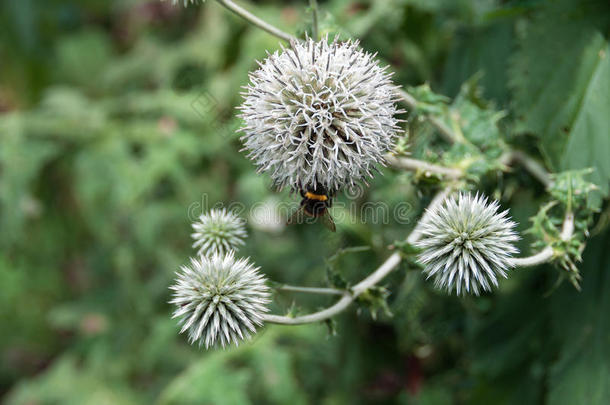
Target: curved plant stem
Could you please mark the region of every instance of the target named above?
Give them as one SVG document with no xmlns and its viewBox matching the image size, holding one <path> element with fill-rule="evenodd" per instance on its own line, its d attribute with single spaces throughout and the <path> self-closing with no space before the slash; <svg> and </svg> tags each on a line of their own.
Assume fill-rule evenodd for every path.
<svg viewBox="0 0 610 405">
<path fill-rule="evenodd" d="M 402 259 L 400 254 L 396 252 L 387 258 L 385 262 L 372 273 L 348 291 L 342 292 L 342 298 L 333 305 L 323 310 L 310 314 L 302 316 L 294 317 L 275 315 L 264 315 L 264 322 L 280 324 L 293 325 L 311 323 L 323 321 L 344 311 L 361 294 L 369 288 L 375 285 L 396 268 Z M 452 191 L 451 187 L 447 187 L 442 191 L 437 194 L 426 210 L 424 214 L 407 239 L 407 242 L 412 243 L 418 242 L 421 236 L 422 225 L 425 221 L 430 210 L 441 203 Z M 535 255 L 523 258 L 513 258 L 512 263 L 514 266 L 523 267 L 533 266 L 550 261 L 554 256 L 554 252 L 552 246 L 548 246 Z M 572 236 L 574 228 L 574 217 L 572 213 L 568 213 L 564 220 L 561 235 L 561 239 L 565 241 L 569 240 Z M 295 291 L 311 289 L 304 287 L 291 287 Z M 313 289 L 316 290 L 334 290 L 332 289 Z M 334 295 L 341 290 L 335 290 Z"/>
<path fill-rule="evenodd" d="M 402 259 L 400 253 L 396 252 L 385 260 L 385 262 L 372 273 L 348 291 L 344 292 L 340 300 L 333 305 L 323 310 L 310 314 L 302 316 L 294 317 L 275 315 L 264 315 L 264 321 L 271 323 L 293 325 L 310 323 L 323 321 L 343 311 L 361 294 L 369 288 L 375 285 L 396 268 Z M 444 200 L 452 190 L 449 187 L 438 193 L 432 201 L 424 214 L 407 239 L 407 242 L 414 243 L 421 237 L 422 224 L 426 219 L 430 210 Z"/>
<path fill-rule="evenodd" d="M 548 262 L 552 260 L 555 254 L 552 246 L 547 246 L 538 253 L 528 257 L 520 258 L 512 258 L 511 261 L 512 265 L 516 267 L 527 267 L 534 266 Z M 572 236 L 574 229 L 574 217 L 572 213 L 567 213 L 562 226 L 562 231 L 560 236 L 562 241 L 568 241 Z"/>
<path fill-rule="evenodd" d="M 512 150 L 501 157 L 502 163 L 508 165 L 514 162 L 521 164 L 529 173 L 546 187 L 550 185 L 551 181 L 551 177 L 542 164 L 541 164 L 533 158 L 521 151 L 517 150 Z"/>
<path fill-rule="evenodd" d="M 548 262 L 553 258 L 554 252 L 552 246 L 546 246 L 543 250 L 531 256 L 520 258 L 512 258 L 511 261 L 512 265 L 516 267 L 529 267 L 534 266 Z"/>
<path fill-rule="evenodd" d="M 254 25 L 275 36 L 287 42 L 298 40 L 291 35 L 281 30 L 257 17 L 248 11 L 244 9 L 230 0 L 217 0 L 218 3 L 234 13 L 239 16 L 243 18 Z"/>
<path fill-rule="evenodd" d="M 288 285 L 281 285 L 274 287 L 277 290 L 286 291 L 307 293 L 329 295 L 342 295 L 346 292 L 343 290 L 332 288 L 305 287 Z"/>
<path fill-rule="evenodd" d="M 351 289 L 351 293 L 349 292 L 344 293 L 340 300 L 330 307 L 320 311 L 311 314 L 293 318 L 285 316 L 273 315 L 264 315 L 264 321 L 272 323 L 292 325 L 317 322 L 325 320 L 343 311 L 363 292 L 374 285 L 392 271 L 400 263 L 401 258 L 399 253 L 394 253 L 374 272 Z"/>
<path fill-rule="evenodd" d="M 442 203 L 453 191 L 453 186 L 448 186 L 444 188 L 444 189 L 437 193 L 426 209 L 424 213 L 408 237 L 407 240 L 408 243 L 413 244 L 418 241 L 421 237 L 423 226 L 429 216 L 429 212 Z"/>
<path fill-rule="evenodd" d="M 413 171 L 423 171 L 426 175 L 437 174 L 442 176 L 456 179 L 464 176 L 461 170 L 454 168 L 450 168 L 407 157 L 401 157 L 390 154 L 386 154 L 385 158 L 388 163 L 395 168 Z"/>
</svg>

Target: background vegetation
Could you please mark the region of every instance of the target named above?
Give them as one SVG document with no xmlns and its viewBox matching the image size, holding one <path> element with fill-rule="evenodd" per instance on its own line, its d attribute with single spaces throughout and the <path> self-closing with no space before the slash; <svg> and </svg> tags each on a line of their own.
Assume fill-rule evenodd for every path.
<svg viewBox="0 0 610 405">
<path fill-rule="evenodd" d="M 346 404 L 369 403 L 432 404 L 610 404 L 610 264 L 607 197 L 610 183 L 610 87 L 609 6 L 607 1 L 455 0 L 320 1 L 323 29 L 362 40 L 362 46 L 393 66 L 396 82 L 406 87 L 429 83 L 433 91 L 456 99 L 456 111 L 476 113 L 467 136 L 508 142 L 544 161 L 548 171 L 593 167 L 590 179 L 598 185 L 597 214 L 580 269 L 583 279 L 580 293 L 568 281 L 555 286 L 563 271 L 548 266 L 514 271 L 497 292 L 481 297 L 455 298 L 434 290 L 413 263 L 406 263 L 386 281 L 392 318 L 382 310 L 373 322 L 368 306 L 345 312 L 331 324 L 264 328 L 253 341 L 236 349 L 208 352 L 188 345 L 170 316 L 169 289 L 174 272 L 190 256 L 190 223 L 201 210 L 216 203 L 242 202 L 248 208 L 263 201 L 293 201 L 297 197 L 271 191 L 267 177 L 258 175 L 240 150 L 234 107 L 240 102 L 240 89 L 266 50 L 278 49 L 278 40 L 236 18 L 213 2 L 186 9 L 154 0 L 17 1 L 0 2 L 0 394 L 8 404 Z M 412 174 L 386 169 L 356 203 L 383 201 L 393 207 L 406 200 L 412 206 L 410 224 L 379 224 L 367 219 L 339 223 L 337 234 L 330 235 L 317 225 L 273 228 L 251 225 L 248 245 L 240 252 L 251 257 L 272 280 L 316 286 L 328 277 L 358 280 L 388 256 L 388 245 L 405 237 L 437 186 Z M 522 232 L 530 227 L 529 219 L 547 199 L 541 186 L 522 169 L 505 175 L 482 175 L 480 189 L 509 207 Z M 287 31 L 299 34 L 308 30 L 309 18 L 305 2 L 258 1 L 244 6 Z M 415 155 L 451 161 L 439 152 L 432 129 L 418 119 L 409 119 L 410 148 Z M 331 299 L 280 293 L 273 311 L 286 312 L 298 300 L 297 312 L 329 305 Z M 480 116 L 494 117 L 491 127 L 476 127 Z M 520 249 L 529 253 L 531 238 L 525 234 Z M 367 246 L 359 252 L 341 251 L 348 246 Z"/>
</svg>

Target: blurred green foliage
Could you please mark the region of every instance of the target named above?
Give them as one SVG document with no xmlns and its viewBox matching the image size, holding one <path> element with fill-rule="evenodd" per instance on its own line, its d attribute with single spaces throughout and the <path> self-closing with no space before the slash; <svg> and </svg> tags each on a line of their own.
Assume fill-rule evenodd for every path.
<svg viewBox="0 0 610 405">
<path fill-rule="evenodd" d="M 495 294 L 455 299 L 432 289 L 411 261 L 386 280 L 378 296 L 389 294 L 389 311 L 379 310 L 376 322 L 364 307 L 341 314 L 330 331 L 326 324 L 291 327 L 267 326 L 252 341 L 236 349 L 208 352 L 188 345 L 170 316 L 169 289 L 174 272 L 190 256 L 189 223 L 204 209 L 218 203 L 243 203 L 244 212 L 275 195 L 279 201 L 296 203 L 293 195 L 271 192 L 268 179 L 256 172 L 240 150 L 235 107 L 255 61 L 279 46 L 278 40 L 244 23 L 213 2 L 186 9 L 154 0 L 117 0 L 47 1 L 22 0 L 0 2 L 0 321 L 0 394 L 8 404 L 346 404 L 369 403 L 431 404 L 610 404 L 610 263 L 607 201 L 602 205 L 581 263 L 582 292 L 567 283 L 554 287 L 558 272 L 549 266 L 514 271 Z M 378 1 L 320 0 L 322 31 L 360 39 L 365 49 L 378 52 L 404 87 L 426 84 L 453 102 L 418 88 L 432 112 L 449 111 L 469 143 L 444 149 L 427 124 L 409 115 L 410 150 L 417 157 L 454 164 L 470 153 L 469 173 L 482 190 L 508 206 L 523 232 L 548 196 L 523 170 L 499 176 L 494 161 L 508 144 L 542 157 L 551 171 L 592 168 L 591 179 L 607 197 L 610 183 L 610 83 L 610 48 L 608 42 L 610 7 L 604 0 L 396 0 Z M 383 201 L 393 210 L 408 201 L 407 223 L 342 220 L 337 234 L 329 235 L 316 225 L 279 230 L 253 229 L 244 249 L 272 280 L 312 286 L 358 280 L 389 255 L 386 246 L 405 237 L 434 192 L 435 182 L 386 169 L 355 203 Z M 245 6 L 288 32 L 303 33 L 310 29 L 306 2 L 263 1 Z M 278 293 L 273 310 L 304 312 L 328 305 L 331 299 Z M 520 248 L 528 253 L 529 236 L 525 235 Z M 363 245 L 369 249 L 340 250 Z"/>
</svg>

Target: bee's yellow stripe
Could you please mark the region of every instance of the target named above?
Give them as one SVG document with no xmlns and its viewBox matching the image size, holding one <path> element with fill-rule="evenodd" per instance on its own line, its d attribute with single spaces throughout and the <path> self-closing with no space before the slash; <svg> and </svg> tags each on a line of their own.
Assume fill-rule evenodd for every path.
<svg viewBox="0 0 610 405">
<path fill-rule="evenodd" d="M 325 195 L 320 195 L 309 192 L 306 192 L 305 194 L 305 198 L 312 200 L 323 201 L 327 201 L 328 199 L 329 198 Z"/>
</svg>

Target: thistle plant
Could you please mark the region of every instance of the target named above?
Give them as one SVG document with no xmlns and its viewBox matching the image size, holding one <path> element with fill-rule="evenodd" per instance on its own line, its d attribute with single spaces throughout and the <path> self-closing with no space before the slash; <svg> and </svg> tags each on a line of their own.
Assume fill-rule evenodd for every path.
<svg viewBox="0 0 610 405">
<path fill-rule="evenodd" d="M 498 287 L 498 277 L 506 277 L 506 271 L 513 266 L 509 258 L 518 251 L 513 244 L 519 239 L 514 230 L 515 224 L 508 218 L 508 211 L 498 212 L 499 206 L 496 201 L 489 202 L 483 196 L 460 193 L 457 197 L 449 197 L 443 203 L 430 210 L 428 218 L 422 225 L 422 237 L 415 245 L 423 250 L 418 259 L 424 266 L 424 272 L 428 278 L 433 277 L 435 286 L 450 292 L 454 291 L 458 294 L 471 293 L 478 295 L 482 291 L 490 291 L 493 286 Z"/>
<path fill-rule="evenodd" d="M 248 259 L 235 259 L 234 251 L 223 255 L 215 254 L 210 257 L 201 256 L 192 259 L 190 264 L 181 267 L 174 285 L 169 288 L 174 291 L 173 298 L 170 302 L 177 307 L 172 317 L 180 319 L 178 323 L 182 326 L 180 333 L 188 332 L 188 341 L 207 348 L 217 345 L 224 347 L 232 343 L 236 345 L 241 341 L 249 338 L 263 322 L 263 316 L 268 310 L 270 292 L 265 279 Z"/>
<path fill-rule="evenodd" d="M 242 139 L 249 156 L 261 171 L 268 171 L 277 188 L 289 187 L 297 190 L 323 188 L 333 193 L 366 177 L 371 177 L 376 165 L 383 162 L 383 155 L 390 149 L 397 134 L 401 132 L 396 114 L 400 112 L 395 104 L 397 87 L 390 80 L 391 74 L 375 60 L 375 56 L 361 49 L 357 41 L 330 41 L 326 38 L 318 42 L 308 39 L 303 42 L 292 41 L 290 48 L 269 55 L 250 76 L 250 82 L 245 93 L 240 115 L 244 122 Z"/>
<path fill-rule="evenodd" d="M 197 221 L 192 224 L 192 227 L 195 232 L 191 235 L 194 240 L 193 247 L 198 249 L 198 255 L 204 255 L 208 256 L 217 253 L 221 254 L 236 250 L 243 244 L 247 234 L 243 220 L 233 213 L 223 208 L 224 209 L 212 209 L 207 213 L 200 216 Z"/>
<path fill-rule="evenodd" d="M 250 75 L 239 114 L 243 121 L 241 129 L 244 148 L 261 172 L 267 172 L 277 189 L 322 190 L 326 193 L 310 193 L 309 200 L 322 201 L 345 187 L 371 178 L 379 165 L 387 163 L 395 169 L 415 172 L 430 180 L 424 187 L 438 187 L 436 195 L 406 238 L 393 244 L 397 250 L 360 282 L 348 282 L 337 274 L 329 274 L 330 287 L 305 287 L 273 283 L 274 289 L 292 292 L 332 295 L 339 297 L 335 303 L 319 311 L 298 316 L 266 314 L 270 293 L 263 277 L 248 259 L 235 259 L 235 251 L 247 236 L 239 219 L 226 211 L 211 211 L 193 225 L 195 244 L 200 256 L 181 268 L 174 286 L 175 317 L 180 318 L 181 332 L 188 332 L 189 340 L 207 347 L 237 343 L 251 334 L 264 322 L 290 325 L 325 321 L 347 309 L 355 301 L 373 308 L 387 308 L 387 290 L 378 286 L 379 282 L 396 269 L 406 256 L 416 255 L 426 277 L 434 279 L 434 286 L 449 293 L 478 295 L 499 286 L 498 279 L 507 277 L 510 269 L 554 262 L 573 264 L 580 256 L 592 212 L 587 204 L 576 222 L 572 202 L 566 202 L 563 218 L 542 216 L 546 224 L 536 247 L 541 250 L 530 256 L 518 258 L 515 243 L 519 238 L 507 211 L 501 211 L 497 201 L 490 201 L 482 195 L 455 191 L 475 188 L 485 174 L 490 178 L 519 166 L 549 190 L 553 178 L 540 163 L 526 154 L 511 148 L 497 121 L 505 115 L 480 102 L 473 80 L 467 83 L 451 106 L 445 97 L 434 94 L 428 86 L 404 90 L 392 83 L 390 72 L 377 61 L 376 56 L 362 49 L 357 40 L 318 40 L 318 4 L 312 0 L 313 27 L 312 38 L 299 39 L 265 22 L 229 0 L 216 0 L 220 4 L 256 26 L 289 43 L 289 47 L 268 55 Z M 431 149 L 418 154 L 432 161 L 403 156 L 407 145 L 404 139 L 396 142 L 402 132 L 398 102 L 403 102 L 417 119 L 434 129 L 424 134 L 440 138 L 424 144 Z M 573 187 L 570 179 L 570 189 L 578 196 L 590 193 L 591 187 Z M 553 242 L 545 236 L 557 234 Z"/>
</svg>

